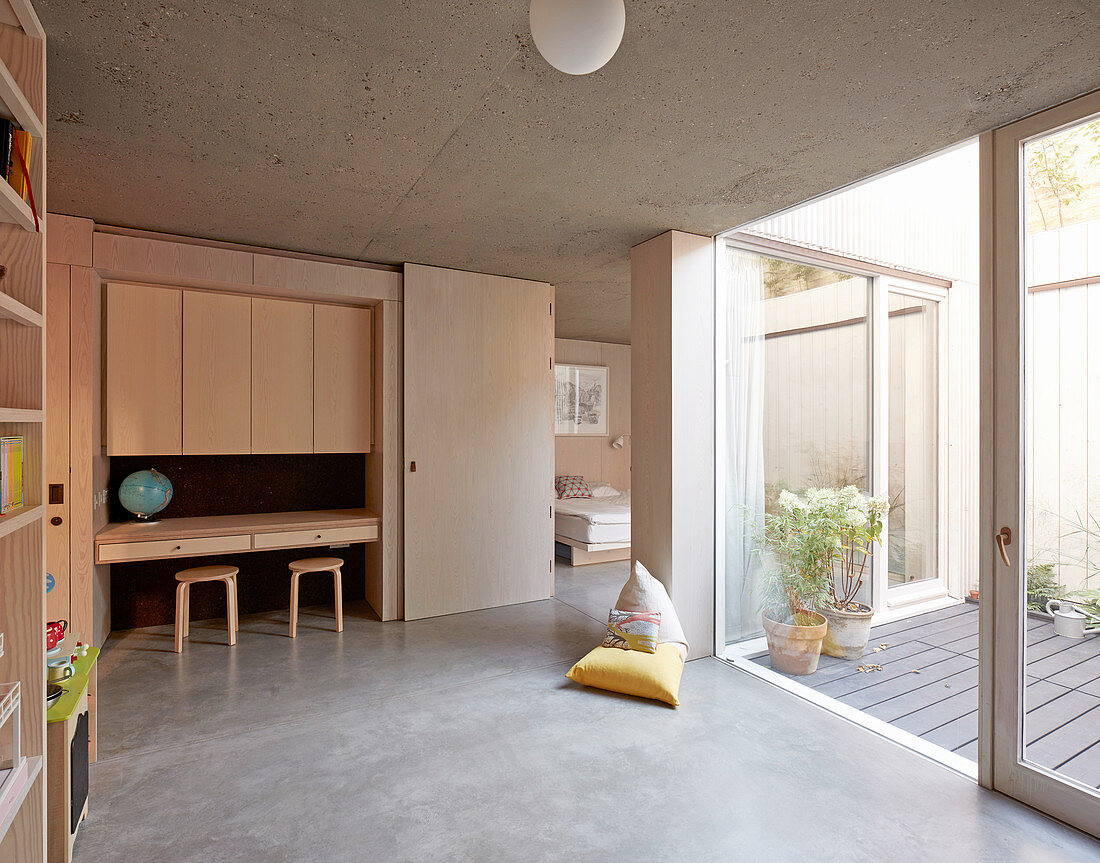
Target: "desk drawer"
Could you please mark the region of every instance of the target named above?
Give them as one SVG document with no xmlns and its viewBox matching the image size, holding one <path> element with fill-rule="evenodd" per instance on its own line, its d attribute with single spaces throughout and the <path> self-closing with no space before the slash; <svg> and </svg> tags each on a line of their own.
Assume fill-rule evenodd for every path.
<svg viewBox="0 0 1100 863">
<path fill-rule="evenodd" d="M 287 548 L 344 543 L 376 541 L 379 537 L 379 525 L 361 525 L 356 527 L 322 528 L 311 530 L 299 530 L 254 534 L 254 545 L 255 549 Z"/>
<path fill-rule="evenodd" d="M 251 549 L 251 535 L 239 535 L 219 536 L 172 540 L 163 540 L 100 544 L 98 548 L 98 561 L 103 563 L 133 560 L 145 560 L 195 556 L 229 552 L 247 551 Z"/>
</svg>

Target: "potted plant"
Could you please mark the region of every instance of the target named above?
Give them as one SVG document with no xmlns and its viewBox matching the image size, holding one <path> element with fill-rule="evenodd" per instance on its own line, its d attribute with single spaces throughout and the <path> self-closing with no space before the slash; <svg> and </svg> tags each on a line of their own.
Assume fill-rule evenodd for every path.
<svg viewBox="0 0 1100 863">
<path fill-rule="evenodd" d="M 1026 589 L 1028 611 L 1040 612 L 1049 619 L 1047 608 L 1048 601 L 1065 597 L 1066 589 L 1058 583 L 1055 573 L 1055 563 L 1049 563 L 1039 564 L 1034 561 L 1028 565 Z"/>
<path fill-rule="evenodd" d="M 761 581 L 763 626 L 766 635 L 772 667 L 787 674 L 806 675 L 816 671 L 827 626 L 826 620 L 816 609 L 828 599 L 832 575 L 832 562 L 836 549 L 834 535 L 822 526 L 820 513 L 789 491 L 782 491 L 779 497 L 777 512 L 766 515 L 759 545 L 772 554 Z"/>
<path fill-rule="evenodd" d="M 827 522 L 835 532 L 838 546 L 834 561 L 833 577 L 830 581 L 828 599 L 818 608 L 830 624 L 821 649 L 828 655 L 849 660 L 859 659 L 866 649 L 874 613 L 870 606 L 856 601 L 863 584 L 863 578 L 875 544 L 880 542 L 884 518 L 891 507 L 885 497 L 867 498 L 853 485 L 838 490 L 830 489 L 817 490 L 815 498 Z"/>
</svg>

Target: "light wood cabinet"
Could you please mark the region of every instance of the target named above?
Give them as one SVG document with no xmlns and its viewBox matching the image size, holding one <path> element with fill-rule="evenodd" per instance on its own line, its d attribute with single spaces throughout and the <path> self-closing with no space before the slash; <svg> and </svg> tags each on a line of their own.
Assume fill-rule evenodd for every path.
<svg viewBox="0 0 1100 863">
<path fill-rule="evenodd" d="M 251 298 L 236 295 L 187 291 L 183 297 L 183 454 L 235 454 L 251 452 Z"/>
<path fill-rule="evenodd" d="M 251 448 L 253 453 L 305 453 L 313 451 L 313 306 L 306 303 L 252 297 Z"/>
<path fill-rule="evenodd" d="M 107 295 L 107 446 L 109 455 L 177 455 L 182 453 L 182 291 L 177 289 L 110 283 Z"/>
<path fill-rule="evenodd" d="M 356 308 L 316 304 L 314 311 L 313 452 L 369 452 L 371 444 L 371 403 L 372 311 L 368 308 Z"/>
<path fill-rule="evenodd" d="M 370 308 L 327 305 L 218 293 L 115 283 L 108 284 L 107 383 L 108 454 L 113 455 L 370 452 L 372 433 L 373 312 Z"/>
</svg>

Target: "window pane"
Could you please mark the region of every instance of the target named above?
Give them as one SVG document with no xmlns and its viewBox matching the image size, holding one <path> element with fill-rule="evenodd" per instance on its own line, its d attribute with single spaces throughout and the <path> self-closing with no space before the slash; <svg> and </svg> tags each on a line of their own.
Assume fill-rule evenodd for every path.
<svg viewBox="0 0 1100 863">
<path fill-rule="evenodd" d="M 890 586 L 937 578 L 937 544 L 939 415 L 938 406 L 938 302 L 894 294 L 889 294 L 889 493 L 890 497 L 888 567 Z"/>
</svg>

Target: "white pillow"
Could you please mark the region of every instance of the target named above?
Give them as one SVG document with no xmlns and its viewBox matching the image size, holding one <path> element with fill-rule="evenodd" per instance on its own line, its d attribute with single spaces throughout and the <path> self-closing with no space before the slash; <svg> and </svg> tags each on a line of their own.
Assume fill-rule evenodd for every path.
<svg viewBox="0 0 1100 863">
<path fill-rule="evenodd" d="M 640 561 L 635 561 L 630 577 L 624 586 L 614 606 L 616 610 L 633 611 L 653 611 L 661 613 L 661 620 L 657 643 L 672 643 L 678 646 L 685 660 L 688 652 L 688 644 L 672 602 L 663 584 L 650 574 Z"/>
<path fill-rule="evenodd" d="M 609 484 L 605 483 L 589 483 L 590 490 L 593 498 L 615 497 L 620 495 L 619 491 Z"/>
</svg>

